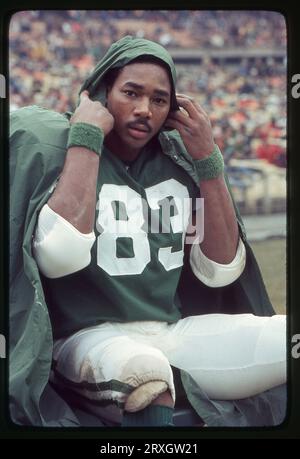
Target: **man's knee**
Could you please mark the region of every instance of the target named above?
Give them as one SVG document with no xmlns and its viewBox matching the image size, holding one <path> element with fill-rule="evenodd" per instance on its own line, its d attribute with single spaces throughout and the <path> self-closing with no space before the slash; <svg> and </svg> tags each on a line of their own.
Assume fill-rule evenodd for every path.
<svg viewBox="0 0 300 459">
<path fill-rule="evenodd" d="M 174 406 L 174 400 L 168 387 L 167 383 L 162 381 L 150 381 L 141 385 L 137 388 L 129 395 L 125 404 L 125 411 L 132 412 L 140 411 L 150 405 L 160 405 L 167 406 L 173 408 Z"/>
<path fill-rule="evenodd" d="M 142 352 L 135 355 L 128 359 L 122 370 L 120 377 L 121 381 L 136 387 L 144 383 L 151 381 L 164 381 L 168 383 L 171 380 L 173 380 L 171 367 L 166 357 L 161 352 L 156 349 L 149 349 L 148 352 Z"/>
<path fill-rule="evenodd" d="M 136 355 L 129 360 L 123 370 L 121 380 L 127 383 L 136 386 L 134 390 L 128 397 L 125 404 L 125 411 L 135 412 L 140 410 L 153 403 L 158 404 L 159 400 L 161 405 L 174 406 L 175 394 L 172 369 L 166 357 L 158 351 L 150 355 Z"/>
</svg>

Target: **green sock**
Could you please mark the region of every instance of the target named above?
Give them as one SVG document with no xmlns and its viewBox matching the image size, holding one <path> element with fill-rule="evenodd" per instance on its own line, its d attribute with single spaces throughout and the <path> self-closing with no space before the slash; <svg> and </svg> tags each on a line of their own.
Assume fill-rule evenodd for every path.
<svg viewBox="0 0 300 459">
<path fill-rule="evenodd" d="M 159 405 L 149 405 L 144 409 L 133 413 L 125 411 L 123 416 L 122 427 L 145 426 L 173 426 L 172 420 L 173 414 L 173 408 L 165 406 Z"/>
</svg>

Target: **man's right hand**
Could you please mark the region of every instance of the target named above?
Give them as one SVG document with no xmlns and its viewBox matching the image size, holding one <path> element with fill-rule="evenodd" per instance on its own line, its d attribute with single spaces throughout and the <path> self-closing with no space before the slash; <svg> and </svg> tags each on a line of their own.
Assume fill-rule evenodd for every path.
<svg viewBox="0 0 300 459">
<path fill-rule="evenodd" d="M 105 136 L 112 130 L 114 123 L 114 119 L 110 112 L 98 101 L 92 101 L 89 97 L 89 93 L 85 89 L 80 95 L 80 103 L 70 120 L 71 124 L 82 122 L 94 125 L 97 127 L 102 129 Z"/>
</svg>

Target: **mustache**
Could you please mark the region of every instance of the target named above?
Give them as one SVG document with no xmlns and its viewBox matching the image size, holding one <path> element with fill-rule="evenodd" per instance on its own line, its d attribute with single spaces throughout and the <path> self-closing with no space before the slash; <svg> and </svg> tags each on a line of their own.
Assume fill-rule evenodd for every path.
<svg viewBox="0 0 300 459">
<path fill-rule="evenodd" d="M 142 129 L 150 133 L 152 130 L 152 129 L 148 123 L 147 120 L 143 119 L 140 119 L 133 122 L 129 122 L 127 125 L 128 128 L 139 129 L 144 128 Z"/>
</svg>

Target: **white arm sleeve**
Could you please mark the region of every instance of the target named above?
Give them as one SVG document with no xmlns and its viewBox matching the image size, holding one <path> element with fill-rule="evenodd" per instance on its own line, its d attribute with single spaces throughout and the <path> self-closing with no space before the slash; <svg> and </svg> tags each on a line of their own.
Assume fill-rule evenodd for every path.
<svg viewBox="0 0 300 459">
<path fill-rule="evenodd" d="M 78 271 L 88 266 L 91 260 L 91 248 L 95 241 L 95 233 L 84 234 L 80 232 L 66 220 L 55 212 L 45 203 L 40 212 L 33 242 L 33 254 L 40 270 L 47 278 L 58 278 Z"/>
<path fill-rule="evenodd" d="M 198 242 L 194 242 L 191 248 L 190 255 L 190 263 L 192 270 L 196 277 L 206 285 L 210 287 L 222 287 L 233 283 L 243 272 L 246 262 L 246 249 L 240 237 L 236 256 L 232 262 L 228 264 L 220 264 L 206 257 L 201 250 Z"/>
</svg>

